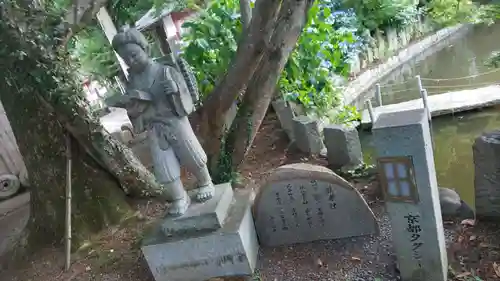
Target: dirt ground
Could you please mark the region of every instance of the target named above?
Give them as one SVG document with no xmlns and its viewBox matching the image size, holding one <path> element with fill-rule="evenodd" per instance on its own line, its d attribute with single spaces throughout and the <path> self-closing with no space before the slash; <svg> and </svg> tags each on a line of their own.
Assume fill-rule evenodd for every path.
<svg viewBox="0 0 500 281">
<path fill-rule="evenodd" d="M 399 280 L 398 273 L 392 247 L 389 221 L 377 192 L 378 183 L 372 179 L 351 181 L 364 196 L 376 215 L 380 225 L 380 235 L 375 237 L 370 236 L 279 247 L 270 249 L 262 249 L 259 255 L 259 267 L 253 280 L 288 281 L 311 280 Z M 64 258 L 62 249 L 49 248 L 33 254 L 25 261 L 1 273 L 0 280 L 15 281 L 154 281 L 147 266 L 141 255 L 137 241 L 145 227 L 163 214 L 164 204 L 152 200 L 131 202 L 141 214 L 137 219 L 119 227 L 107 230 L 90 246 L 74 255 L 71 269 L 67 272 L 63 272 Z M 476 222 L 449 222 L 445 223 L 450 267 L 450 280 L 500 280 L 500 269 L 495 262 L 500 260 L 500 228 L 497 224 Z M 269 114 L 262 126 L 251 152 L 242 168 L 245 188 L 258 189 L 259 185 L 274 168 L 284 164 L 303 162 L 326 165 L 328 161 L 319 157 L 308 157 L 287 146 L 288 142 L 274 114 Z M 477 275 L 483 279 L 472 279 Z"/>
</svg>

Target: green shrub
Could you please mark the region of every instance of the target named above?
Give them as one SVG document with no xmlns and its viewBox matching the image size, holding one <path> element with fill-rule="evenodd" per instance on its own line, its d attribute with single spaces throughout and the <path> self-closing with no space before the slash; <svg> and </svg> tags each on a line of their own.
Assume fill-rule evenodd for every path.
<svg viewBox="0 0 500 281">
<path fill-rule="evenodd" d="M 370 31 L 374 31 L 378 29 L 383 29 L 391 27 L 394 28 L 400 28 L 412 23 L 417 19 L 417 16 L 420 12 L 417 7 L 417 3 L 413 0 L 342 0 L 342 6 L 347 9 L 354 9 L 362 26 Z"/>
<path fill-rule="evenodd" d="M 216 84 L 228 68 L 230 63 L 234 56 L 237 48 L 237 43 L 242 31 L 239 10 L 239 0 L 219 0 L 214 2 L 211 6 L 198 17 L 183 24 L 183 28 L 188 28 L 188 33 L 183 36 L 183 56 L 193 69 L 199 85 L 201 99 L 207 96 L 214 88 Z"/>
<path fill-rule="evenodd" d="M 475 23 L 484 19 L 483 14 L 484 16 L 483 9 L 479 5 L 469 0 L 431 0 L 426 5 L 427 13 L 430 19 L 434 22 L 441 26 L 447 26 L 456 24 L 461 23 Z"/>
</svg>

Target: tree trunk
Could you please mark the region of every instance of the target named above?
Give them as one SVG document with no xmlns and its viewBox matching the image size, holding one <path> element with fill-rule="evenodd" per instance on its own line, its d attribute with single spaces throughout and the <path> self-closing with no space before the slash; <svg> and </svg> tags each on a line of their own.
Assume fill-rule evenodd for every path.
<svg viewBox="0 0 500 281">
<path fill-rule="evenodd" d="M 15 84 L 10 87 L 1 82 L 0 98 L 3 103 L 29 173 L 31 200 L 31 215 L 27 229 L 28 241 L 30 248 L 51 243 L 59 244 L 64 236 L 65 200 L 64 196 L 65 190 L 66 165 L 65 150 L 65 130 L 58 121 L 55 115 L 44 106 L 37 94 L 18 93 Z M 72 185 L 73 189 L 72 208 L 72 241 L 74 246 L 78 246 L 93 234 L 107 226 L 118 222 L 131 212 L 130 206 L 126 203 L 124 194 L 120 189 L 119 184 L 109 173 L 104 170 L 79 146 L 73 146 L 73 166 Z"/>
<path fill-rule="evenodd" d="M 97 119 L 88 112 L 88 105 L 82 94 L 82 85 L 75 77 L 77 73 L 69 56 L 57 43 L 66 38 L 57 39 L 54 31 L 56 26 L 60 26 L 60 20 L 42 11 L 25 10 L 21 13 L 7 3 L 0 6 L 0 39 L 3 43 L 0 52 L 0 75 L 3 79 L 0 85 L 0 98 L 3 103 L 28 171 L 31 196 L 31 216 L 27 232 L 30 245 L 40 245 L 39 240 L 55 243 L 60 242 L 64 234 L 65 144 L 65 133 L 67 129 L 72 135 L 75 143 L 73 151 L 73 234 L 75 245 L 109 224 L 116 223 L 131 211 L 119 186 L 130 194 L 146 196 L 151 195 L 160 195 L 164 192 L 161 187 L 128 148 L 111 138 L 105 131 Z"/>
<path fill-rule="evenodd" d="M 269 43 L 276 17 L 280 9 L 282 0 L 259 0 L 256 4 L 248 33 L 239 44 L 235 57 L 226 74 L 214 90 L 208 97 L 201 109 L 199 136 L 206 152 L 208 157 L 208 164 L 211 172 L 216 171 L 219 158 L 224 125 L 225 116 L 240 93 L 245 89 L 250 77 L 252 76 Z"/>
<path fill-rule="evenodd" d="M 246 154 L 250 148 L 253 141 L 263 120 L 276 89 L 276 85 L 287 61 L 296 44 L 301 33 L 307 21 L 308 12 L 315 0 L 300 0 L 298 1 L 288 1 L 284 3 L 279 15 L 270 44 L 270 47 L 265 54 L 247 87 L 243 102 L 239 109 L 238 116 L 233 125 L 232 131 L 233 137 L 229 137 L 227 146 L 232 156 L 232 164 L 235 169 L 242 163 Z"/>
<path fill-rule="evenodd" d="M 252 10 L 250 4 L 250 0 L 241 0 L 239 1 L 240 5 L 241 21 L 242 24 L 243 34 L 245 34 L 245 31 L 249 29 L 250 24 L 252 16 Z"/>
</svg>

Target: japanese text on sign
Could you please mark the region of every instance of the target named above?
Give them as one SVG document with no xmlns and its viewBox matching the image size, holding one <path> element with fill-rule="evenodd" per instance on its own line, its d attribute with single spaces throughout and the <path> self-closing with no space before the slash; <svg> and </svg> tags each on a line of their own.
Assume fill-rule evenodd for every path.
<svg viewBox="0 0 500 281">
<path fill-rule="evenodd" d="M 336 209 L 337 205 L 335 201 L 335 195 L 333 189 L 334 188 L 330 185 L 328 185 L 327 189 L 327 193 L 330 209 Z"/>
<path fill-rule="evenodd" d="M 407 221 L 407 227 L 406 229 L 409 235 L 411 246 L 412 252 L 412 256 L 417 262 L 419 267 L 422 267 L 421 261 L 422 259 L 422 255 L 420 249 L 423 245 L 421 237 L 422 231 L 420 223 L 420 215 L 415 215 L 409 214 L 404 217 Z"/>
</svg>

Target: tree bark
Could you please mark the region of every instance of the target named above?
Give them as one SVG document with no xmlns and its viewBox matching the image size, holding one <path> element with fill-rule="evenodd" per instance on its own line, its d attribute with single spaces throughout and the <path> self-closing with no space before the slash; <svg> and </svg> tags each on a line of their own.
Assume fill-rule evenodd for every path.
<svg viewBox="0 0 500 281">
<path fill-rule="evenodd" d="M 37 93 L 19 92 L 17 83 L 24 77 L 19 72 L 24 70 L 21 68 L 7 74 L 17 78 L 9 79 L 10 86 L 6 83 L 0 83 L 0 98 L 3 103 L 29 174 L 31 201 L 31 215 L 28 227 L 29 246 L 43 245 L 61 242 L 64 232 L 65 203 L 64 199 L 65 181 L 65 153 L 64 136 L 65 130 L 58 121 L 55 114 L 42 104 L 40 97 Z M 79 147 L 75 147 L 72 152 L 75 157 L 73 173 L 73 242 L 76 246 L 91 235 L 109 224 L 116 223 L 131 211 L 116 180 L 83 151 Z"/>
<path fill-rule="evenodd" d="M 282 0 L 258 0 L 255 5 L 254 12 L 249 29 L 247 34 L 239 44 L 235 57 L 224 77 L 214 90 L 208 97 L 201 109 L 201 113 L 199 134 L 200 140 L 208 156 L 208 165 L 211 172 L 216 171 L 219 158 L 224 125 L 225 116 L 240 93 L 245 89 L 250 77 L 252 76 L 268 46 L 276 18 L 282 4 Z"/>
<path fill-rule="evenodd" d="M 75 78 L 75 71 L 67 53 L 62 50 L 56 50 L 56 39 L 53 33 L 60 22 L 42 11 L 26 11 L 20 14 L 12 7 L 3 4 L 0 8 L 0 39 L 3 43 L 0 52 L 0 76 L 3 80 L 0 84 L 0 96 L 28 170 L 31 196 L 31 215 L 27 231 L 29 245 L 44 245 L 48 242 L 57 243 L 63 238 L 65 209 L 64 193 L 65 185 L 65 132 L 69 131 L 78 145 L 74 145 L 73 190 L 73 230 L 74 244 L 81 242 L 97 231 L 124 218 L 131 210 L 119 185 L 130 194 L 146 196 L 151 195 L 161 195 L 164 191 L 156 182 L 154 178 L 135 157 L 131 150 L 109 136 L 96 118 L 89 113 L 88 106 L 82 94 L 82 85 Z"/>
<path fill-rule="evenodd" d="M 242 163 L 246 154 L 250 148 L 253 141 L 263 120 L 276 89 L 276 85 L 287 61 L 296 44 L 301 33 L 307 21 L 308 12 L 315 0 L 302 0 L 298 1 L 286 1 L 281 10 L 271 40 L 269 49 L 265 54 L 247 87 L 246 93 L 236 119 L 233 123 L 230 134 L 235 134 L 228 138 L 227 146 L 232 156 L 232 164 L 235 169 Z"/>
<path fill-rule="evenodd" d="M 246 31 L 246 30 L 250 29 L 249 28 L 252 16 L 252 10 L 250 4 L 250 0 L 240 0 L 239 2 L 240 6 L 241 20 L 243 32 L 244 35 Z"/>
</svg>

